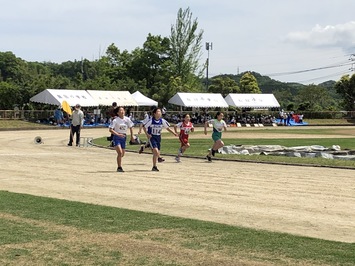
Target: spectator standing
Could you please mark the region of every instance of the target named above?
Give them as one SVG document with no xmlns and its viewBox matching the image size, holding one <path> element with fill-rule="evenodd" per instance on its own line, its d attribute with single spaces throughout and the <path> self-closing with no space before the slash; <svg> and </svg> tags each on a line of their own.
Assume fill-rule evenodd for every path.
<svg viewBox="0 0 355 266">
<path fill-rule="evenodd" d="M 84 122 L 84 114 L 81 110 L 81 108 L 80 104 L 76 104 L 75 109 L 72 114 L 71 116 L 72 122 L 71 120 L 70 131 L 70 136 L 68 146 L 72 146 L 72 145 L 75 133 L 76 135 L 76 146 L 79 146 L 80 140 L 80 132 Z"/>
<path fill-rule="evenodd" d="M 54 115 L 57 125 L 62 125 L 64 122 L 64 117 L 63 113 L 61 109 L 61 107 L 58 107 L 55 111 Z"/>
</svg>

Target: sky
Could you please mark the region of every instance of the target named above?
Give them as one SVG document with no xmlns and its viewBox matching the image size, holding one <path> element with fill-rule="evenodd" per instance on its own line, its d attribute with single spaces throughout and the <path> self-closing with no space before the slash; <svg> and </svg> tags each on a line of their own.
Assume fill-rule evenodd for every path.
<svg viewBox="0 0 355 266">
<path fill-rule="evenodd" d="M 192 15 L 198 22 L 198 29 L 203 31 L 203 47 L 200 61 L 203 65 L 209 56 L 209 77 L 221 74 L 236 74 L 248 71 L 254 71 L 284 82 L 297 82 L 305 84 L 317 84 L 329 80 L 339 80 L 343 75 L 355 73 L 355 0 L 251 0 L 247 1 L 229 0 L 195 0 L 191 1 L 147 0 L 0 0 L 0 52 L 10 51 L 26 61 L 53 62 L 58 63 L 82 59 L 96 60 L 103 56 L 108 46 L 113 43 L 121 50 L 131 51 L 138 47 L 142 47 L 149 33 L 169 38 L 171 26 L 175 24 L 178 10 L 190 8 Z M 205 48 L 205 42 L 212 43 L 212 50 L 208 52 Z"/>
</svg>

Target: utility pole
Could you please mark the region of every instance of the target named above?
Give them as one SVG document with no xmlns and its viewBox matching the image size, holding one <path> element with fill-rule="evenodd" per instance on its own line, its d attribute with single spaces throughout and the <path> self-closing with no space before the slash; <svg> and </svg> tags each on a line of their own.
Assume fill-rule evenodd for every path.
<svg viewBox="0 0 355 266">
<path fill-rule="evenodd" d="M 206 62 L 206 92 L 208 91 L 209 83 L 208 75 L 209 65 L 209 51 L 212 50 L 212 42 L 206 42 L 206 49 L 208 53 L 208 56 Z"/>
</svg>

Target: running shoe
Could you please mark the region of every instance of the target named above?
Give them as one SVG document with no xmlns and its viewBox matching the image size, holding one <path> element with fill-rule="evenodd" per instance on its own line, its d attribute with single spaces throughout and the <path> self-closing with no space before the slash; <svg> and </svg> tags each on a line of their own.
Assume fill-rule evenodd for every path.
<svg viewBox="0 0 355 266">
<path fill-rule="evenodd" d="M 165 159 L 161 157 L 159 157 L 158 160 L 159 163 L 161 163 L 165 161 Z"/>
<path fill-rule="evenodd" d="M 181 156 L 183 155 L 182 148 L 179 148 L 178 155 Z"/>
<path fill-rule="evenodd" d="M 213 161 L 212 160 L 211 156 L 207 155 L 206 157 L 209 162 Z"/>
<path fill-rule="evenodd" d="M 139 154 L 143 153 L 144 149 L 144 145 L 141 145 L 141 146 L 139 150 Z"/>
<path fill-rule="evenodd" d="M 176 162 L 180 163 L 181 161 L 179 157 L 177 156 L 176 155 L 175 160 Z"/>
<path fill-rule="evenodd" d="M 159 171 L 159 169 L 155 166 L 153 166 L 152 169 L 152 171 Z"/>
<path fill-rule="evenodd" d="M 122 167 L 118 167 L 117 170 L 117 172 L 124 172 L 123 168 Z"/>
</svg>

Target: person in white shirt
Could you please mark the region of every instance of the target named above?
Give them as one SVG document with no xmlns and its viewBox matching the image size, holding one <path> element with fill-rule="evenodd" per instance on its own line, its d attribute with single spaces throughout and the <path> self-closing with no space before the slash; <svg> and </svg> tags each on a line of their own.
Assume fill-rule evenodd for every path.
<svg viewBox="0 0 355 266">
<path fill-rule="evenodd" d="M 126 116 L 125 115 L 125 111 L 123 107 L 119 107 L 115 109 L 116 113 L 116 117 L 115 118 L 112 122 L 109 127 L 109 131 L 113 136 L 113 146 L 115 147 L 117 154 L 117 172 L 124 172 L 123 168 L 122 167 L 122 157 L 123 157 L 125 153 L 126 141 L 127 129 L 131 130 L 130 131 L 131 140 L 132 142 L 134 141 L 133 132 L 133 122 Z"/>
<path fill-rule="evenodd" d="M 227 130 L 227 126 L 224 120 L 223 121 L 224 115 L 222 112 L 217 112 L 215 118 L 216 119 L 212 119 L 205 122 L 204 130 L 204 134 L 207 135 L 207 127 L 211 124 L 212 124 L 213 128 L 212 138 L 214 142 L 214 143 L 207 156 L 206 157 L 211 163 L 212 159 L 211 155 L 214 156 L 217 151 L 218 153 L 218 149 L 224 146 L 224 142 L 222 140 L 222 130 L 226 131 Z"/>
<path fill-rule="evenodd" d="M 75 133 L 76 135 L 76 146 L 79 146 L 80 142 L 80 133 L 82 126 L 83 128 L 84 120 L 84 113 L 79 109 L 81 108 L 80 104 L 76 104 L 75 109 L 72 114 L 71 116 L 72 122 L 71 120 L 70 131 L 70 136 L 68 146 L 72 146 L 72 145 Z"/>
</svg>

